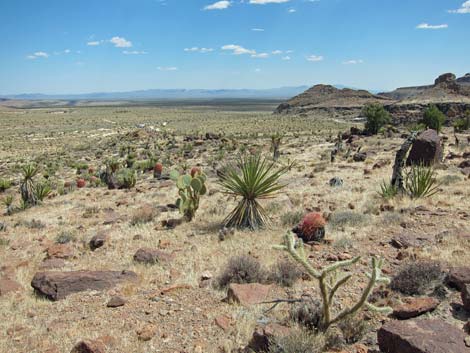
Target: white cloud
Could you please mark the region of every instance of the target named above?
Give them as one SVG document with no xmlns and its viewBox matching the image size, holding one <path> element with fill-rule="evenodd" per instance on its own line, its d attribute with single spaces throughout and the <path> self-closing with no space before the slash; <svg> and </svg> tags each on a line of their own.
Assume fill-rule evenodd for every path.
<svg viewBox="0 0 470 353">
<path fill-rule="evenodd" d="M 87 45 L 90 46 L 97 46 L 101 44 L 101 42 L 99 41 L 91 41 L 87 42 Z"/>
<path fill-rule="evenodd" d="M 256 68 L 254 71 L 258 73 L 259 72 L 261 72 L 261 69 L 260 68 Z"/>
<path fill-rule="evenodd" d="M 220 49 L 227 51 L 232 51 L 232 54 L 237 55 L 241 55 L 246 54 L 255 55 L 256 53 L 256 51 L 255 50 L 247 49 L 239 45 L 229 44 L 231 45 L 225 45 Z"/>
<path fill-rule="evenodd" d="M 461 8 L 454 10 L 448 10 L 449 13 L 467 14 L 470 14 L 470 0 L 466 1 L 461 5 Z"/>
<path fill-rule="evenodd" d="M 266 30 L 262 28 L 252 28 L 251 31 L 258 32 L 263 32 Z"/>
<path fill-rule="evenodd" d="M 291 60 L 291 57 L 289 56 L 285 56 L 281 58 L 283 59 L 281 60 L 287 61 Z"/>
<path fill-rule="evenodd" d="M 64 52 L 66 54 L 68 54 L 72 51 L 69 49 L 65 49 Z"/>
<path fill-rule="evenodd" d="M 279 55 L 283 53 L 283 51 L 279 50 L 275 50 L 270 53 L 274 55 Z"/>
<path fill-rule="evenodd" d="M 293 13 L 298 12 L 296 10 L 291 8 L 291 9 L 288 10 L 288 13 Z"/>
<path fill-rule="evenodd" d="M 289 0 L 250 0 L 249 3 L 252 4 L 257 4 L 261 5 L 275 3 L 285 3 L 291 1 Z"/>
<path fill-rule="evenodd" d="M 192 47 L 190 48 L 185 48 L 184 51 L 187 52 L 193 52 L 206 53 L 213 52 L 214 49 L 210 48 L 201 47 L 203 48 L 196 47 Z"/>
<path fill-rule="evenodd" d="M 114 44 L 115 47 L 123 48 L 128 47 L 132 47 L 132 42 L 125 39 L 125 38 L 117 36 L 114 37 L 109 40 L 109 41 Z"/>
<path fill-rule="evenodd" d="M 125 50 L 124 49 L 123 54 L 128 55 L 144 55 L 148 53 L 145 51 L 139 51 L 133 50 L 135 51 L 129 51 Z"/>
<path fill-rule="evenodd" d="M 448 28 L 448 26 L 447 24 L 435 25 L 430 25 L 426 23 L 421 23 L 423 24 L 420 24 L 415 28 L 420 29 L 434 29 L 432 30 L 440 29 L 444 29 Z"/>
<path fill-rule="evenodd" d="M 351 59 L 353 60 L 344 61 L 343 64 L 347 65 L 351 65 L 362 64 L 364 61 L 361 59 L 355 60 L 357 59 Z"/>
<path fill-rule="evenodd" d="M 268 58 L 269 56 L 269 54 L 267 53 L 254 53 L 256 54 L 252 54 L 251 57 L 254 58 Z"/>
<path fill-rule="evenodd" d="M 230 1 L 222 0 L 224 1 L 219 1 L 212 4 L 204 7 L 204 10 L 221 10 L 226 9 L 231 6 L 231 2 Z"/>
<path fill-rule="evenodd" d="M 176 67 L 172 66 L 170 67 L 158 67 L 157 69 L 160 71 L 176 71 L 179 69 Z"/>
<path fill-rule="evenodd" d="M 45 52 L 39 51 L 27 56 L 27 58 L 33 60 L 39 58 L 48 58 L 49 56 L 50 55 Z"/>
<path fill-rule="evenodd" d="M 306 60 L 312 62 L 317 62 L 325 60 L 323 56 L 311 55 L 307 57 Z"/>
</svg>

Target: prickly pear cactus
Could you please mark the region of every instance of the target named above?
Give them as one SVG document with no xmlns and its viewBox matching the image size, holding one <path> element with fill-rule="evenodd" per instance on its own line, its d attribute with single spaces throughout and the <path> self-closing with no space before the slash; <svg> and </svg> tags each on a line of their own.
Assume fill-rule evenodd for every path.
<svg viewBox="0 0 470 353">
<path fill-rule="evenodd" d="M 179 197 L 176 202 L 176 204 L 180 211 L 184 216 L 187 221 L 192 221 L 199 206 L 200 197 L 206 194 L 207 190 L 205 183 L 206 179 L 206 175 L 201 171 L 199 169 L 196 173 L 192 171 L 190 175 L 188 174 L 181 175 L 176 171 L 172 171 L 170 174 L 170 178 L 176 182 Z"/>
</svg>

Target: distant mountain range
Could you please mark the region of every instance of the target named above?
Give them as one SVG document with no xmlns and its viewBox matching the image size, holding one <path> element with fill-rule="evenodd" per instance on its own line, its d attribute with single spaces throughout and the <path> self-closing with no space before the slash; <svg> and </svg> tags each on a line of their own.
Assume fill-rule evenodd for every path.
<svg viewBox="0 0 470 353">
<path fill-rule="evenodd" d="M 0 97 L 1 98 L 20 100 L 122 100 L 160 100 L 172 99 L 176 100 L 181 99 L 273 99 L 287 99 L 297 95 L 308 89 L 308 86 L 295 86 L 293 87 L 284 87 L 268 89 L 172 89 L 154 89 L 133 91 L 121 92 L 107 92 L 95 93 L 73 94 L 44 94 L 38 93 L 11 95 L 4 95 Z M 347 86 L 341 85 L 334 85 L 338 88 L 344 88 Z"/>
</svg>

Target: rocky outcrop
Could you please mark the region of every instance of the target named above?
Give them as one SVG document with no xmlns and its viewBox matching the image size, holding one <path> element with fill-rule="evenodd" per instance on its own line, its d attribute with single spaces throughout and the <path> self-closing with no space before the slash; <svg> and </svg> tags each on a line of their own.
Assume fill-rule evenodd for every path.
<svg viewBox="0 0 470 353">
<path fill-rule="evenodd" d="M 443 155 L 443 150 L 441 142 L 441 138 L 435 130 L 429 129 L 420 134 L 413 143 L 409 154 L 407 160 L 406 165 L 418 165 L 422 164 L 427 165 L 432 165 L 438 163 L 442 161 Z"/>
<path fill-rule="evenodd" d="M 54 301 L 62 299 L 73 293 L 89 290 L 103 290 L 111 288 L 125 281 L 133 281 L 137 280 L 137 274 L 131 271 L 73 271 L 71 272 L 41 272 L 37 273 L 32 280 L 31 285 L 38 294 Z"/>
<path fill-rule="evenodd" d="M 440 75 L 437 79 L 436 77 L 434 84 L 437 85 L 442 83 L 451 82 L 456 80 L 456 75 L 452 73 L 447 73 Z"/>
<path fill-rule="evenodd" d="M 438 319 L 426 319 L 424 320 L 391 321 L 382 326 L 378 333 L 378 342 L 381 352 L 386 353 L 442 353 L 446 352 L 459 353 L 468 353 L 469 349 L 465 344 L 465 335 L 463 331 L 458 328 Z"/>
</svg>

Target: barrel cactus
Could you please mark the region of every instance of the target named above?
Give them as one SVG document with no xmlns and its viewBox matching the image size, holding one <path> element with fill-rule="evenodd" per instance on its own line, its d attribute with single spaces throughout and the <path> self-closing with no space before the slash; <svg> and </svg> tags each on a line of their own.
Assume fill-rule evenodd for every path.
<svg viewBox="0 0 470 353">
<path fill-rule="evenodd" d="M 179 198 L 177 199 L 176 204 L 180 211 L 188 222 L 193 219 L 199 207 L 200 197 L 206 194 L 207 190 L 205 183 L 206 179 L 206 175 L 199 169 L 198 171 L 192 170 L 190 175 L 186 174 L 181 175 L 176 171 L 172 171 L 170 174 L 170 178 L 175 181 L 178 189 Z"/>
<path fill-rule="evenodd" d="M 163 170 L 163 165 L 160 163 L 156 163 L 154 167 L 154 177 L 156 178 L 160 178 L 162 174 Z"/>
<path fill-rule="evenodd" d="M 319 213 L 315 212 L 311 212 L 306 214 L 297 226 L 292 230 L 302 239 L 306 242 L 313 241 L 320 241 L 324 238 L 325 234 L 325 229 L 326 221 L 323 216 Z"/>
</svg>

